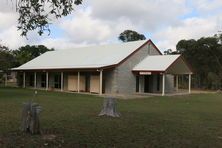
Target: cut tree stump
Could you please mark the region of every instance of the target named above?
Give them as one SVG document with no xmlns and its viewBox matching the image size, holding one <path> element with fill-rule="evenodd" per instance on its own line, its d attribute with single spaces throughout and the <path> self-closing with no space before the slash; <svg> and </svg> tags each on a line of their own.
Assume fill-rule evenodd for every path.
<svg viewBox="0 0 222 148">
<path fill-rule="evenodd" d="M 117 111 L 116 99 L 112 97 L 107 97 L 106 99 L 105 97 L 103 104 L 103 108 L 101 112 L 100 111 L 99 116 L 105 116 L 103 115 L 114 117 L 120 117 L 120 113 L 118 112 Z"/>
<path fill-rule="evenodd" d="M 40 134 L 40 126 L 39 115 L 42 109 L 41 106 L 36 103 L 34 103 L 30 101 L 31 102 L 23 103 L 22 118 L 21 129 L 23 132 L 27 132 L 33 134 Z"/>
</svg>

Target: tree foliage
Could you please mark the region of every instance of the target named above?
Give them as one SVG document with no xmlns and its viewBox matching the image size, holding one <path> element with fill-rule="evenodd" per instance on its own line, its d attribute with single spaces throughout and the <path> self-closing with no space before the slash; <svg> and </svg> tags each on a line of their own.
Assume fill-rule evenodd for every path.
<svg viewBox="0 0 222 148">
<path fill-rule="evenodd" d="M 164 51 L 164 55 L 171 55 L 178 54 L 178 52 L 176 51 L 171 50 L 173 49 L 166 49 L 168 50 Z"/>
<path fill-rule="evenodd" d="M 55 49 L 49 49 L 43 45 L 39 45 L 33 46 L 28 45 L 18 48 L 20 49 L 15 50 L 11 50 L 7 47 L 2 45 L 0 45 L 0 70 L 7 72 L 10 69 L 21 65 L 27 62 L 44 53 L 48 51 L 51 51 Z"/>
<path fill-rule="evenodd" d="M 31 46 L 29 45 L 25 45 L 27 46 L 23 46 L 18 49 L 19 50 L 14 50 L 13 53 L 14 57 L 15 56 L 19 66 L 20 65 L 21 65 L 35 58 L 48 51 L 51 51 L 55 49 L 49 49 L 43 45 L 35 45 Z"/>
<path fill-rule="evenodd" d="M 26 36 L 28 32 L 34 30 L 38 29 L 38 34 L 41 35 L 46 31 L 50 32 L 49 25 L 51 21 L 52 18 L 56 18 L 56 19 L 60 18 L 69 14 L 74 10 L 74 6 L 77 5 L 82 4 L 82 0 L 17 0 L 17 10 L 19 14 L 18 25 L 18 29 L 22 31 L 21 36 Z"/>
<path fill-rule="evenodd" d="M 0 46 L 0 70 L 4 71 L 8 71 L 8 69 L 12 68 L 15 64 L 16 66 L 16 59 L 12 53 L 12 51 L 8 49 L 8 47 L 1 45 Z"/>
<path fill-rule="evenodd" d="M 126 30 L 120 34 L 118 38 L 120 40 L 124 42 L 136 41 L 139 40 L 145 40 L 146 38 L 143 34 L 139 34 L 138 32 L 131 30 Z"/>
<path fill-rule="evenodd" d="M 222 87 L 222 45 L 221 38 L 222 40 L 222 35 L 220 34 L 221 35 L 216 35 L 212 37 L 201 38 L 197 40 L 192 39 L 188 40 L 182 40 L 177 43 L 175 52 L 183 55 L 184 58 L 190 63 L 194 70 L 195 75 L 194 76 L 194 83 L 197 87 L 201 88 L 216 89 L 221 89 Z"/>
</svg>

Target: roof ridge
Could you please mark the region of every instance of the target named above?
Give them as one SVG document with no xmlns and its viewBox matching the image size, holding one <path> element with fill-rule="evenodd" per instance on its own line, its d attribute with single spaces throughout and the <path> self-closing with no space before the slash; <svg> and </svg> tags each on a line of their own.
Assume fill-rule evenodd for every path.
<svg viewBox="0 0 222 148">
<path fill-rule="evenodd" d="M 118 46 L 131 44 L 135 43 L 135 44 L 139 42 L 143 42 L 144 43 L 150 40 L 151 39 L 148 39 L 144 40 L 133 41 L 127 42 L 118 42 L 112 43 L 108 44 L 110 43 L 103 44 L 99 44 L 89 45 L 77 47 L 74 47 L 70 49 L 57 49 L 53 51 L 69 51 L 75 49 L 90 48 L 100 47 L 105 46 L 103 47 L 108 46 Z"/>
</svg>

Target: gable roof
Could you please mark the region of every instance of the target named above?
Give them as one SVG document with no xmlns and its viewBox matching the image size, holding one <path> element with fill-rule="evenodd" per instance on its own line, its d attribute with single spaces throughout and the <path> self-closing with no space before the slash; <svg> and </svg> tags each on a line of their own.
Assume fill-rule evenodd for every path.
<svg viewBox="0 0 222 148">
<path fill-rule="evenodd" d="M 181 56 L 182 55 L 154 55 L 152 56 L 148 56 L 133 68 L 133 71 L 150 72 L 163 72 L 175 74 L 188 74 L 192 73 L 192 71 L 188 64 L 185 62 Z"/>
<path fill-rule="evenodd" d="M 28 70 L 61 69 L 81 69 L 96 68 L 100 68 L 119 64 L 120 62 L 124 60 L 130 56 L 142 47 L 148 43 L 151 43 L 157 50 L 157 51 L 161 53 L 153 43 L 151 40 L 145 40 L 141 41 L 137 41 L 117 44 L 109 45 L 101 45 L 97 46 L 87 47 L 76 48 L 68 50 L 61 50 L 51 51 L 47 52 L 32 60 L 24 64 L 17 68 L 12 69 L 14 70 Z"/>
</svg>

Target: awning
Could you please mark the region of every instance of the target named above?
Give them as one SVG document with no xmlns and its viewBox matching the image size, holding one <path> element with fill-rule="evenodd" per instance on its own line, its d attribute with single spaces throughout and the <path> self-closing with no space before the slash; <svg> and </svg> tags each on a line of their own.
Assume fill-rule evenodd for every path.
<svg viewBox="0 0 222 148">
<path fill-rule="evenodd" d="M 146 74 L 159 73 L 178 74 L 191 74 L 193 73 L 191 68 L 185 61 L 182 57 L 181 55 L 155 55 L 153 56 L 148 56 L 133 68 L 132 72 L 138 72 L 145 75 Z"/>
</svg>

